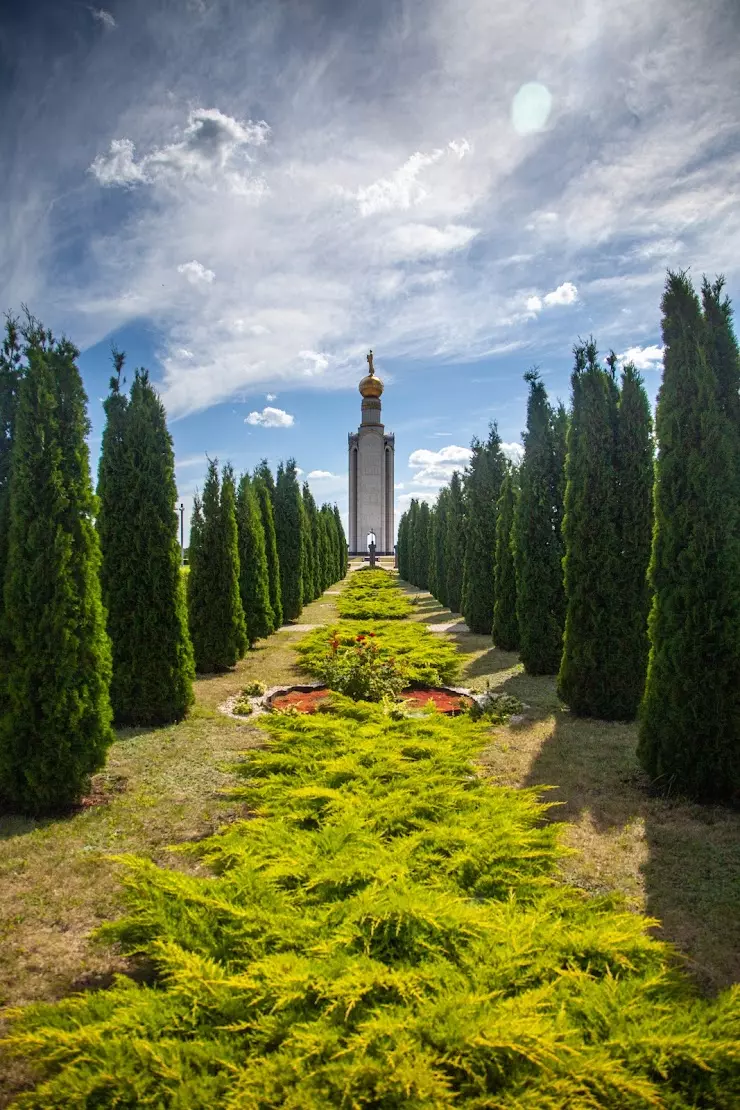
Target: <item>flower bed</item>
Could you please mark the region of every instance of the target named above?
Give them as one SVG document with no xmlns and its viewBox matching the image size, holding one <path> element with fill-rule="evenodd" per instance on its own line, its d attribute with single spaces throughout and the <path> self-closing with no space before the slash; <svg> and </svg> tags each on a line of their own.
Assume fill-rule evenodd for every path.
<svg viewBox="0 0 740 1110">
<path fill-rule="evenodd" d="M 425 709 L 431 702 L 438 711 L 448 716 L 456 716 L 463 712 L 474 704 L 474 699 L 468 694 L 449 688 L 433 687 L 425 685 L 414 685 L 400 691 L 397 698 L 409 708 Z M 308 688 L 304 686 L 280 691 L 268 699 L 268 708 L 275 710 L 295 709 L 299 713 L 311 714 L 319 711 L 330 702 L 332 691 L 326 686 Z"/>
</svg>

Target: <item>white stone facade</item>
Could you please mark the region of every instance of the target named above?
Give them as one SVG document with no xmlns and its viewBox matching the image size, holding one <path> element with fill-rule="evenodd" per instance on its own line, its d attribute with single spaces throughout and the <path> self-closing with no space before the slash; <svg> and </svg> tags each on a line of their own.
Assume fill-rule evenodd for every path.
<svg viewBox="0 0 740 1110">
<path fill-rule="evenodd" d="M 385 433 L 381 418 L 381 398 L 374 396 L 362 396 L 362 421 L 356 433 L 351 433 L 348 438 L 349 506 L 349 554 L 365 554 L 367 550 L 367 535 L 372 532 L 376 538 L 376 550 L 378 554 L 393 554 L 395 534 L 394 509 L 394 468 L 395 436 Z"/>
</svg>

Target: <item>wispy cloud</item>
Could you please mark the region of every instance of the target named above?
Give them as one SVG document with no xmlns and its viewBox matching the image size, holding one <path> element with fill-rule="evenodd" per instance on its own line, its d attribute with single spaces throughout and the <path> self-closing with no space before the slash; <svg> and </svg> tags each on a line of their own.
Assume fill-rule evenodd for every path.
<svg viewBox="0 0 740 1110">
<path fill-rule="evenodd" d="M 267 406 L 261 411 L 251 411 L 245 419 L 245 423 L 272 428 L 283 428 L 292 426 L 295 420 L 294 416 L 281 409 Z"/>
<path fill-rule="evenodd" d="M 117 26 L 117 22 L 110 12 L 101 8 L 89 7 L 90 13 L 95 20 L 101 24 L 108 30 L 114 30 Z"/>
<path fill-rule="evenodd" d="M 449 445 L 437 451 L 432 451 L 428 449 L 417 449 L 409 455 L 408 466 L 415 471 L 412 479 L 413 485 L 432 487 L 437 488 L 449 481 L 454 470 L 463 470 L 473 456 L 471 448 Z"/>
<path fill-rule="evenodd" d="M 207 268 L 197 260 L 193 260 L 187 263 L 181 264 L 177 267 L 178 273 L 183 274 L 191 284 L 197 285 L 202 283 L 209 284 L 215 280 L 215 272 Z M 185 357 L 192 357 L 192 353 L 181 347 L 180 351 L 185 351 Z"/>
<path fill-rule="evenodd" d="M 311 471 L 307 474 L 308 479 L 329 479 L 338 478 L 339 476 L 334 474 L 330 471 L 317 469 Z"/>
</svg>

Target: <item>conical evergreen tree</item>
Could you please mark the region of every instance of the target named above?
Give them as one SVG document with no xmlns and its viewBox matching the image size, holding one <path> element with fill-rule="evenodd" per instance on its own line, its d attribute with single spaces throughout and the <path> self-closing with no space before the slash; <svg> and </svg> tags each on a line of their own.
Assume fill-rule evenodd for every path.
<svg viewBox="0 0 740 1110">
<path fill-rule="evenodd" d="M 210 461 L 202 499 L 195 498 L 190 541 L 190 571 L 188 577 L 188 603 L 190 627 L 197 672 L 206 673 L 224 670 L 235 665 L 245 652 L 247 644 L 247 630 L 239 590 L 240 577 L 233 474 L 230 467 L 224 467 L 223 481 L 219 480 L 218 460 Z"/>
<path fill-rule="evenodd" d="M 408 538 L 409 528 L 409 514 L 407 510 L 402 515 L 399 522 L 397 545 L 398 569 L 400 578 L 405 581 L 410 581 L 409 576 L 409 542 Z"/>
<path fill-rule="evenodd" d="M 275 480 L 269 467 L 267 459 L 263 458 L 255 469 L 254 477 L 262 482 L 267 490 L 274 510 L 274 504 L 276 488 Z"/>
<path fill-rule="evenodd" d="M 348 547 L 346 537 L 338 507 L 335 503 L 333 507 L 333 514 L 335 519 L 337 539 L 339 550 L 339 579 L 343 579 L 346 575 L 348 570 Z"/>
<path fill-rule="evenodd" d="M 445 487 L 440 492 L 435 509 L 435 519 L 433 539 L 434 581 L 434 595 L 443 605 L 447 605 L 447 571 L 445 557 L 445 547 L 447 532 L 447 521 L 450 496 L 449 488 Z"/>
<path fill-rule="evenodd" d="M 189 632 L 177 528 L 174 452 L 163 406 L 144 371 L 137 371 L 128 403 L 119 388 L 124 356 L 114 351 L 115 376 L 111 380 L 111 392 L 104 405 L 107 418 L 99 467 L 98 497 L 100 506 L 97 523 L 102 555 L 101 586 L 113 656 L 111 702 L 116 722 L 144 726 L 182 720 L 193 701 L 194 662 Z"/>
<path fill-rule="evenodd" d="M 616 455 L 618 406 L 619 396 L 612 376 L 599 365 L 594 341 L 575 347 L 575 366 L 572 378 L 573 399 L 567 451 L 564 532 L 565 547 L 564 576 L 567 609 L 558 687 L 559 696 L 579 715 L 613 719 L 618 713 L 621 692 L 618 671 L 625 663 L 620 657 L 622 645 L 618 633 L 623 601 L 619 587 L 621 546 L 618 522 Z"/>
<path fill-rule="evenodd" d="M 275 527 L 280 569 L 283 615 L 285 621 L 295 620 L 301 614 L 303 593 L 303 571 L 305 560 L 304 518 L 300 487 L 298 483 L 295 459 L 289 459 L 286 465 L 280 464 L 278 468 L 274 506 L 275 512 Z"/>
<path fill-rule="evenodd" d="M 613 676 L 615 719 L 632 719 L 637 715 L 644 690 L 649 646 L 647 629 L 650 600 L 648 576 L 653 526 L 652 492 L 654 475 L 652 421 L 649 401 L 641 377 L 632 364 L 623 367 L 619 406 L 616 451 L 617 500 L 619 557 L 615 585 L 621 599 L 615 611 L 615 632 L 616 649 Z"/>
<path fill-rule="evenodd" d="M 496 544 L 494 574 L 494 594 L 493 641 L 496 646 L 507 651 L 514 651 L 519 649 L 519 631 L 516 607 L 516 575 L 513 545 L 513 526 L 516 498 L 518 490 L 518 473 L 510 467 L 503 481 L 498 506 L 496 525 Z"/>
<path fill-rule="evenodd" d="M 418 524 L 420 507 L 418 499 L 412 498 L 409 505 L 407 526 L 408 546 L 408 581 L 412 584 L 418 586 L 421 572 L 419 562 Z"/>
<path fill-rule="evenodd" d="M 524 375 L 530 387 L 527 410 L 527 428 L 524 434 L 524 455 L 520 469 L 520 491 L 516 506 L 514 528 L 514 545 L 517 575 L 517 614 L 519 626 L 521 659 L 529 674 L 557 674 L 560 665 L 564 612 L 564 595 L 562 575 L 562 543 L 559 531 L 559 500 L 562 480 L 559 468 L 559 455 L 555 417 L 538 372 L 534 368 Z"/>
<path fill-rule="evenodd" d="M 492 424 L 489 429 L 489 435 L 485 444 L 475 438 L 472 444 L 473 453 L 465 478 L 466 519 L 467 523 L 462 595 L 462 613 L 471 631 L 476 633 L 490 635 L 492 630 L 494 598 L 494 569 L 497 507 L 507 466 L 496 425 Z"/>
<path fill-rule="evenodd" d="M 465 554 L 465 511 L 462 481 L 458 471 L 454 471 L 451 477 L 449 488 L 450 493 L 447 520 L 447 530 L 445 540 L 445 559 L 447 574 L 447 604 L 451 611 L 457 613 L 461 612 L 464 558 Z"/>
<path fill-rule="evenodd" d="M 307 603 L 320 597 L 322 592 L 318 547 L 317 521 L 318 511 L 308 483 L 304 482 L 302 490 L 302 496 L 305 524 L 306 546 L 306 577 L 304 581 L 304 602 Z"/>
<path fill-rule="evenodd" d="M 424 590 L 428 589 L 429 563 L 429 529 L 430 509 L 428 503 L 422 499 L 418 506 L 418 511 L 414 526 L 414 532 L 413 543 L 414 547 L 415 583 L 419 588 Z"/>
<path fill-rule="evenodd" d="M 733 328 L 731 304 L 728 297 L 724 295 L 724 277 L 720 276 L 712 284 L 704 277 L 702 288 L 703 313 L 707 329 L 706 349 L 708 359 L 716 374 L 722 406 L 733 425 L 740 431 L 740 359 L 737 340 Z"/>
<path fill-rule="evenodd" d="M 737 798 L 740 790 L 740 506 L 732 481 L 737 461 L 737 428 L 729 414 L 725 385 L 715 363 L 716 349 L 693 287 L 684 273 L 669 273 L 663 300 L 664 373 L 657 404 L 656 428 L 659 447 L 654 494 L 655 522 L 649 575 L 654 594 L 649 621 L 650 648 L 646 686 L 642 705 L 638 754 L 648 774 L 665 788 L 705 801 Z"/>
<path fill-rule="evenodd" d="M 331 548 L 330 534 L 328 530 L 326 509 L 327 505 L 322 505 L 318 511 L 316 520 L 317 552 L 317 563 L 320 579 L 320 594 L 336 581 L 337 571 L 334 555 Z"/>
<path fill-rule="evenodd" d="M 66 339 L 57 343 L 31 319 L 26 330 L 27 369 L 18 394 L 10 472 L 9 532 L 4 588 L 4 638 L 0 668 L 0 797 L 6 806 L 31 813 L 72 805 L 84 793 L 89 775 L 102 766 L 112 737 L 109 693 L 111 658 L 99 583 L 100 549 L 93 521 L 96 511 L 85 438 L 89 431 L 85 395 L 76 361 L 79 352 Z"/>
<path fill-rule="evenodd" d="M 256 493 L 248 474 L 244 473 L 240 480 L 237 494 L 236 513 L 238 537 L 240 575 L 239 580 L 240 595 L 245 616 L 250 648 L 261 638 L 265 638 L 274 631 L 272 610 L 269 593 L 269 578 L 264 529 Z"/>
<path fill-rule="evenodd" d="M 428 560 L 428 572 L 427 587 L 431 595 L 436 598 L 438 597 L 437 566 L 436 559 L 436 547 L 437 515 L 435 506 L 430 506 L 429 514 L 427 540 Z"/>
<path fill-rule="evenodd" d="M 12 447 L 19 390 L 25 369 L 21 352 L 20 337 L 17 321 L 9 316 L 6 320 L 4 339 L 0 351 L 0 638 L 2 633 L 3 585 L 6 565 L 10 507 L 10 476 Z"/>
<path fill-rule="evenodd" d="M 253 479 L 253 484 L 262 522 L 264 533 L 268 575 L 270 607 L 272 612 L 272 625 L 275 630 L 279 629 L 283 622 L 282 599 L 279 561 L 271 496 L 262 470 L 258 468 Z"/>
</svg>

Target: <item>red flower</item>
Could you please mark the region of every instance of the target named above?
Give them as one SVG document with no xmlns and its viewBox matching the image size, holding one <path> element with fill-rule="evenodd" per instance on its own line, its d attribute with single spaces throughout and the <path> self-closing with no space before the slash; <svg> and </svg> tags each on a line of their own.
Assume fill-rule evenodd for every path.
<svg viewBox="0 0 740 1110">
<path fill-rule="evenodd" d="M 375 633 L 371 632 L 369 632 L 368 635 L 369 637 L 373 638 L 375 637 Z"/>
<path fill-rule="evenodd" d="M 356 638 L 356 642 L 360 643 L 363 642 L 367 638 L 363 635 L 358 635 Z"/>
</svg>

